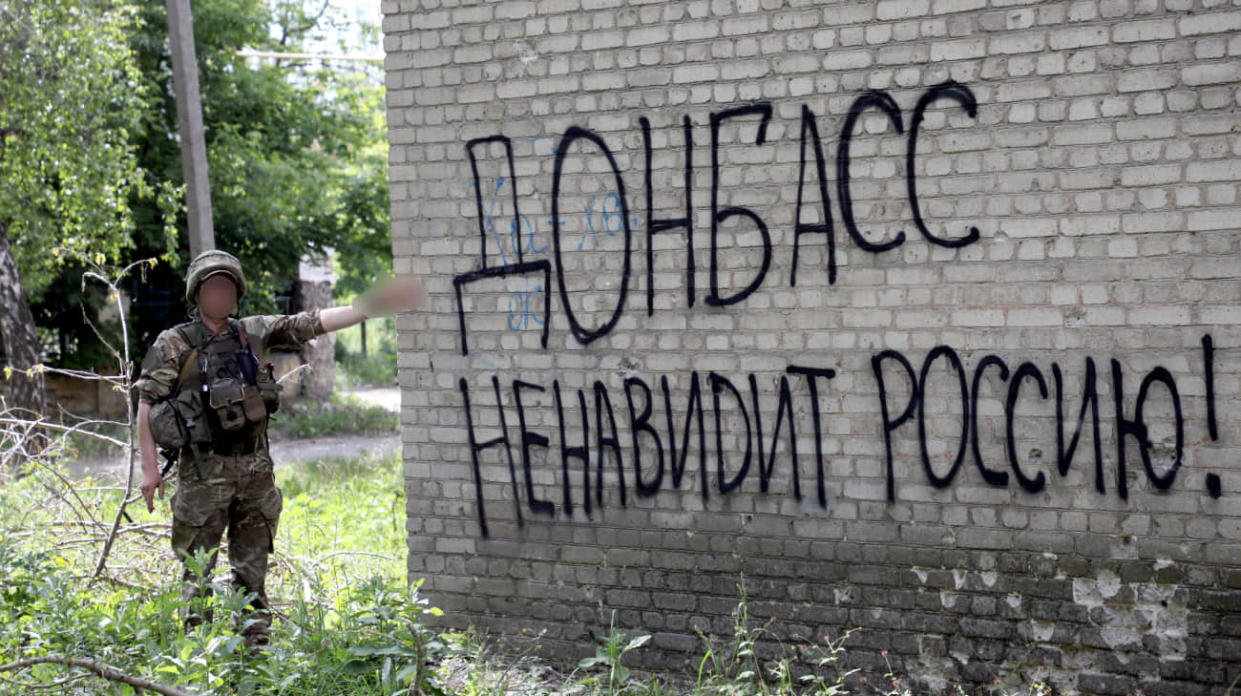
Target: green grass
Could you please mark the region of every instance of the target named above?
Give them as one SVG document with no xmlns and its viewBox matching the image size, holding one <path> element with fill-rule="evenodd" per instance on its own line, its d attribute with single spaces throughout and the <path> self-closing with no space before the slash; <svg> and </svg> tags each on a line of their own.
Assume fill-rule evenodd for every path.
<svg viewBox="0 0 1241 696">
<path fill-rule="evenodd" d="M 313 460 L 278 469 L 277 482 L 285 495 L 285 507 L 281 515 L 277 544 L 282 559 L 293 565 L 311 564 L 325 578 L 342 586 L 371 574 L 400 579 L 405 575 L 405 499 L 400 477 L 401 464 L 399 454 L 382 458 Z M 276 587 L 287 592 L 296 591 L 297 573 L 283 574 L 276 579 Z"/>
<path fill-rule="evenodd" d="M 422 679 L 424 691 L 435 691 L 434 674 L 425 666 L 455 650 L 424 625 L 422 617 L 433 610 L 404 579 L 404 499 L 398 457 L 357 460 L 323 460 L 279 469 L 276 480 L 286 494 L 267 591 L 278 611 L 271 651 L 249 654 L 227 617 L 245 602 L 221 586 L 226 562 L 207 581 L 220 590 L 209 600 L 218 619 L 185 635 L 177 619 L 179 566 L 169 551 L 166 502 L 149 515 L 139 503 L 128 507 L 134 522 L 118 537 L 102 581 L 88 582 L 111 515 L 123 491 L 89 479 L 72 483 L 43 468 L 0 486 L 0 609 L 0 664 L 27 658 L 52 655 L 89 659 L 156 682 L 222 693 L 255 694 L 405 694 L 414 680 Z M 46 663 L 0 676 L 12 680 L 42 684 L 68 677 L 71 669 Z M 0 680 L 0 694 L 26 694 L 30 687 Z"/>
<path fill-rule="evenodd" d="M 220 584 L 228 571 L 226 560 L 207 581 L 218 589 L 207 602 L 218 618 L 185 634 L 179 620 L 178 564 L 169 550 L 167 500 L 149 514 L 140 503 L 132 504 L 100 580 L 89 580 L 123 490 L 93 479 L 69 480 L 63 471 L 35 467 L 21 479 L 0 481 L 0 664 L 49 655 L 92 660 L 134 676 L 203 693 L 308 696 L 364 695 L 412 696 L 419 684 L 421 693 L 499 696 L 516 693 L 570 696 L 827 696 L 842 694 L 914 696 L 890 667 L 886 679 L 860 686 L 845 667 L 851 632 L 821 640 L 782 635 L 781 627 L 751 619 L 743 577 L 731 633 L 720 637 L 700 634 L 701 646 L 691 678 L 634 671 L 635 653 L 649 649 L 647 633 L 622 631 L 613 624 L 595 645 L 582 645 L 582 659 L 566 673 L 528 651 L 515 654 L 478 632 L 440 632 L 429 627 L 428 616 L 438 613 L 405 578 L 405 503 L 399 455 L 350 459 L 322 459 L 277 468 L 277 481 L 286 495 L 267 586 L 277 614 L 270 649 L 254 654 L 246 650 L 229 616 L 246 601 Z M 127 685 L 109 689 L 101 679 L 60 664 L 41 664 L 0 674 L 0 696 L 32 693 L 31 685 L 74 679 L 61 692 L 134 694 Z M 979 692 L 953 687 L 947 693 L 1040 696 L 1050 693 L 1037 672 L 1012 665 L 995 669 L 996 682 Z"/>
<path fill-rule="evenodd" d="M 337 392 L 326 402 L 307 399 L 282 405 L 279 411 L 273 415 L 270 426 L 272 435 L 279 437 L 296 438 L 306 438 L 335 435 L 366 433 L 396 433 L 399 428 L 399 418 L 396 414 L 381 406 L 365 402 L 356 396 Z"/>
</svg>

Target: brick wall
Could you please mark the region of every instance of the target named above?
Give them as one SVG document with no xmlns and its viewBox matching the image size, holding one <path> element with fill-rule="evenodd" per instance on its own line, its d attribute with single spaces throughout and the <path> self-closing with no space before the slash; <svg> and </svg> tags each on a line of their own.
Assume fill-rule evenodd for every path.
<svg viewBox="0 0 1241 696">
<path fill-rule="evenodd" d="M 487 3 L 384 0 L 395 270 L 428 279 L 429 309 L 399 321 L 410 570 L 452 626 L 473 622 L 499 634 L 544 629 L 544 653 L 579 658 L 615 608 L 619 626 L 655 636 L 636 659 L 649 666 L 680 667 L 700 646 L 693 629 L 726 634 L 743 572 L 752 612 L 786 635 L 835 635 L 855 626 L 847 660 L 875 677 L 892 666 L 930 688 L 992 680 L 991 663 L 1042 665 L 1063 693 L 1219 693 L 1241 670 L 1241 6 L 1218 2 L 1128 0 L 1032 3 L 973 0 L 882 0 L 878 2 L 547 0 Z"/>
</svg>

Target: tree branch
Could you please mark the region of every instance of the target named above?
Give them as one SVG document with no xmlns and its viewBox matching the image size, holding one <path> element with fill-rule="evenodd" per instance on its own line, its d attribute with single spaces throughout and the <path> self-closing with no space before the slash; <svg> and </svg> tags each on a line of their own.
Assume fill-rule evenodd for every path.
<svg viewBox="0 0 1241 696">
<path fill-rule="evenodd" d="M 0 673 L 17 671 L 39 664 L 61 664 L 85 669 L 106 680 L 127 684 L 136 688 L 150 691 L 167 696 L 198 696 L 193 692 L 184 690 L 126 674 L 112 667 L 91 660 L 55 655 L 48 655 L 21 660 L 0 666 Z"/>
<path fill-rule="evenodd" d="M 117 286 L 123 277 L 136 268 L 144 272 L 150 259 L 144 259 L 127 265 L 112 280 L 98 272 L 88 271 L 82 274 L 82 285 L 84 289 L 88 278 L 93 278 L 105 284 L 115 302 L 122 333 L 121 339 L 124 355 L 109 343 L 105 343 L 119 362 L 119 372 L 124 378 L 123 392 L 128 396 L 132 391 L 132 374 L 133 366 L 129 352 L 128 325 L 125 309 L 120 297 L 120 292 Z M 126 506 L 140 497 L 128 498 L 132 489 L 137 449 L 134 442 L 136 414 L 132 401 L 127 398 L 126 403 L 128 442 L 126 446 L 129 462 L 128 474 L 125 479 L 126 489 L 113 524 L 100 553 L 92 578 L 98 578 L 103 574 L 108 556 L 120 528 L 122 519 L 127 519 Z"/>
</svg>

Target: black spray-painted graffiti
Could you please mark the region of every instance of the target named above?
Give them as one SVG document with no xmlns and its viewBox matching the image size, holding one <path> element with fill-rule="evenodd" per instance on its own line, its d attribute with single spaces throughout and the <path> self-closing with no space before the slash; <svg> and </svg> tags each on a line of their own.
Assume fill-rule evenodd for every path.
<svg viewBox="0 0 1241 696">
<path fill-rule="evenodd" d="M 551 396 L 557 419 L 561 513 L 571 517 L 578 501 L 587 518 L 604 503 L 604 470 L 615 466 L 616 491 L 622 506 L 627 504 L 629 486 L 626 469 L 631 469 L 635 494 L 647 498 L 663 488 L 682 489 L 692 448 L 698 452 L 698 487 L 704 501 L 713 491 L 725 496 L 741 488 L 757 459 L 758 491 L 767 494 L 777 466 L 778 443 L 787 436 L 787 461 L 794 499 L 802 500 L 802 475 L 795 424 L 795 400 L 809 400 L 815 453 L 813 475 L 818 506 L 828 507 L 820 397 L 837 373 L 831 368 L 789 365 L 778 381 L 775 413 L 763 415 L 758 375 L 748 374 L 748 400 L 736 383 L 722 374 L 690 372 L 682 408 L 666 375 L 659 378 L 664 417 L 661 423 L 653 416 L 656 392 L 646 381 L 634 375 L 623 379 L 623 414 L 627 413 L 628 437 L 624 439 L 609 390 L 600 380 L 568 402 L 559 380 L 552 381 Z M 1040 493 L 1049 483 L 1049 474 L 1018 458 L 1015 433 L 1018 400 L 1036 393 L 1039 399 L 1055 399 L 1055 473 L 1064 478 L 1072 469 L 1083 433 L 1092 430 L 1094 487 L 1100 495 L 1108 492 L 1101 432 L 1096 362 L 1086 357 L 1078 414 L 1066 413 L 1063 371 L 1057 362 L 1050 364 L 1052 390 L 1042 369 L 1027 360 L 1011 370 L 1003 358 L 987 354 L 975 365 L 972 379 L 955 349 L 941 345 L 928 352 L 918 372 L 904 354 L 888 349 L 871 356 L 885 446 L 887 500 L 896 501 L 893 442 L 895 432 L 916 420 L 922 468 L 932 487 L 949 488 L 961 473 L 968 450 L 984 483 L 1005 489 L 1013 479 L 1027 493 Z M 1171 372 L 1159 365 L 1145 374 L 1132 407 L 1125 402 L 1122 366 L 1114 358 L 1110 364 L 1116 456 L 1113 462 L 1115 489 L 1121 499 L 1128 499 L 1127 441 L 1135 441 L 1148 480 L 1157 491 L 1171 489 L 1183 463 L 1185 423 L 1180 393 Z M 551 449 L 552 438 L 528 427 L 529 393 L 547 393 L 547 386 L 520 380 L 510 382 L 512 408 L 516 408 L 519 438 L 511 441 L 499 375 L 491 376 L 492 405 L 476 407 L 466 378 L 459 379 L 472 458 L 478 520 L 485 536 L 488 532 L 480 454 L 490 448 L 500 449 L 508 466 L 517 521 L 523 523 L 522 499 L 530 513 L 555 517 L 556 504 L 535 496 L 532 447 Z M 955 459 L 946 472 L 936 472 L 927 448 L 926 408 L 930 369 L 942 359 L 958 377 L 960 396 L 960 440 Z M 989 369 L 1008 385 L 1003 397 L 1007 467 L 983 460 L 978 425 L 980 384 Z M 1175 441 L 1165 461 L 1156 463 L 1145 411 L 1156 383 L 1165 387 L 1172 410 Z M 1202 337 L 1208 431 L 1212 440 L 1218 440 L 1214 399 L 1213 343 L 1210 334 Z M 478 441 L 474 411 L 495 408 L 501 434 L 483 442 Z M 893 365 L 908 386 L 904 404 L 894 408 L 887 393 Z M 725 414 L 738 414 L 744 424 L 744 437 L 723 427 Z M 1205 483 L 1212 498 L 1221 497 L 1220 475 L 1208 472 Z M 709 448 L 705 412 L 713 415 L 714 448 Z M 576 426 L 581 439 L 571 443 L 565 429 Z M 737 448 L 724 447 L 724 436 L 736 437 Z M 704 381 L 710 392 L 710 408 L 704 407 Z M 806 386 L 805 395 L 792 387 L 802 379 Z M 621 448 L 629 444 L 628 463 Z M 1066 443 L 1066 422 L 1072 433 Z"/>
<path fill-rule="evenodd" d="M 930 483 L 940 489 L 951 485 L 965 459 L 967 442 L 972 449 L 973 459 L 985 482 L 998 487 L 1008 486 L 1008 471 L 988 467 L 981 456 L 977 423 L 979 387 L 986 370 L 993 366 L 1008 385 L 1004 404 L 1007 460 L 1014 478 L 1025 492 L 1039 493 L 1048 482 L 1042 470 L 1030 476 L 1019 462 L 1014 434 L 1015 410 L 1025 382 L 1033 382 L 1041 399 L 1050 398 L 1045 374 L 1032 362 L 1023 362 L 1011 373 L 1003 359 L 995 355 L 984 356 L 975 367 L 971 388 L 967 386 L 966 369 L 955 351 L 947 346 L 938 346 L 928 354 L 918 375 L 906 357 L 897 351 L 885 350 L 873 356 L 872 367 L 878 386 L 886 452 L 888 499 L 894 500 L 892 433 L 913 418 L 917 419 L 922 465 Z M 1115 487 L 1122 500 L 1128 497 L 1126 466 L 1126 440 L 1135 439 L 1148 479 L 1157 490 L 1170 489 L 1182 464 L 1185 425 L 1179 392 L 1173 375 L 1161 365 L 1150 370 L 1141 382 L 1132 417 L 1126 415 L 1121 364 L 1113 358 L 1111 365 L 1116 447 Z M 960 447 L 949 471 L 941 476 L 934 471 L 927 450 L 924 399 L 928 374 L 934 362 L 942 356 L 959 376 L 962 418 Z M 1064 437 L 1064 388 L 1061 368 L 1057 362 L 1050 364 L 1055 393 L 1056 459 L 1058 474 L 1067 476 L 1089 414 L 1094 446 L 1094 484 L 1098 494 L 1106 493 L 1100 426 L 1096 367 L 1092 358 L 1086 357 L 1080 410 L 1075 419 L 1074 432 L 1066 445 Z M 1151 455 L 1154 448 L 1143 413 L 1153 385 L 1160 382 L 1169 393 L 1176 436 L 1171 461 L 1163 473 L 1157 472 Z M 883 368 L 885 360 L 894 362 L 903 369 L 911 386 L 911 396 L 899 416 L 893 417 L 889 409 Z M 1213 344 L 1211 335 L 1202 336 L 1205 379 L 1207 384 L 1206 407 L 1209 435 L 1217 440 L 1214 399 Z M 1219 474 L 1209 473 L 1206 478 L 1209 493 L 1217 498 L 1221 495 Z"/>
<path fill-rule="evenodd" d="M 634 492 L 644 498 L 664 488 L 680 489 L 686 473 L 696 425 L 700 493 L 705 500 L 713 490 L 724 496 L 740 489 L 756 458 L 760 492 L 767 493 L 776 468 L 777 446 L 785 432 L 793 497 L 802 500 L 802 481 L 795 428 L 794 400 L 809 399 L 815 452 L 813 478 L 818 506 L 827 508 L 826 470 L 819 398 L 837 372 L 828 368 L 790 364 L 778 380 L 776 412 L 763 418 L 758 375 L 748 374 L 749 402 L 738 385 L 722 374 L 690 372 L 683 410 L 675 410 L 670 374 L 658 377 L 665 422 L 656 423 L 656 390 L 639 376 L 622 380 L 629 437 L 623 440 L 610 393 L 601 380 L 575 392 L 580 442 L 566 439 L 574 401 L 554 379 L 549 392 L 558 419 L 561 504 L 536 496 L 533 449 L 551 449 L 551 436 L 530 429 L 526 405 L 547 395 L 549 386 L 516 379 L 509 384 L 520 436 L 511 442 L 499 375 L 490 377 L 494 406 L 474 406 L 467 379 L 459 379 L 472 457 L 478 519 L 484 536 L 488 534 L 480 454 L 494 447 L 504 453 L 518 523 L 524 523 L 523 508 L 538 516 L 572 515 L 578 507 L 588 516 L 604 504 L 604 470 L 615 467 L 616 494 L 624 507 L 630 491 L 622 447 L 628 444 Z M 602 136 L 572 125 L 555 145 L 549 228 L 552 258 L 527 259 L 548 249 L 537 244 L 530 220 L 520 212 L 512 142 L 502 134 L 470 140 L 465 146 L 472 172 L 480 237 L 480 268 L 453 277 L 462 355 L 470 354 L 465 293 L 471 285 L 491 278 L 534 277 L 540 284 L 513 294 L 522 315 L 515 326 L 511 309 L 509 327 L 541 327 L 541 347 L 548 348 L 553 286 L 574 339 L 585 346 L 613 332 L 627 306 L 637 215 L 632 216 L 619 163 Z M 1070 473 L 1084 431 L 1093 430 L 1093 486 L 1100 495 L 1108 491 L 1100 428 L 1098 373 L 1093 359 L 1085 358 L 1079 413 L 1066 415 L 1063 373 L 1058 362 L 1050 364 L 1051 388 L 1045 371 L 1028 360 L 1012 369 L 999 355 L 985 355 L 973 368 L 972 379 L 957 351 L 943 344 L 928 352 L 919 372 L 902 352 L 886 349 L 871 357 L 885 448 L 886 498 L 896 500 L 893 440 L 899 430 L 916 422 L 922 468 L 932 487 L 948 488 L 961 474 L 968 452 L 985 484 L 1007 488 L 1011 479 L 1027 494 L 1046 489 L 1050 473 L 1018 458 L 1014 428 L 1017 403 L 1023 398 L 1055 399 L 1055 472 L 1064 477 Z M 603 228 L 609 236 L 622 236 L 623 249 L 615 302 L 599 327 L 585 327 L 571 305 L 563 260 L 567 244 L 560 188 L 570 147 L 581 141 L 605 157 L 615 188 L 604 197 Z M 758 117 L 754 146 L 764 145 L 773 110 L 770 102 L 760 102 L 710 114 L 710 226 L 708 307 L 726 307 L 742 303 L 763 285 L 772 266 L 772 235 L 763 217 L 752 208 L 720 205 L 720 128 L 730 120 Z M 972 119 L 977 117 L 977 101 L 969 87 L 950 81 L 927 89 L 917 100 L 906 132 L 901 110 L 890 94 L 876 90 L 856 97 L 842 125 L 836 155 L 836 194 L 845 232 L 857 247 L 874 255 L 894 250 L 907 240 L 903 230 L 885 242 L 871 242 L 858 227 L 851 191 L 851 142 L 860 117 L 869 109 L 880 111 L 897 134 L 905 134 L 906 194 L 918 232 L 933 245 L 956 249 L 981 241 L 978 227 L 968 226 L 960 237 L 932 233 L 921 214 L 915 165 L 919 132 L 929 105 L 941 100 L 954 102 Z M 1144 375 L 1131 410 L 1125 405 L 1120 362 L 1110 364 L 1116 450 L 1114 489 L 1127 500 L 1126 441 L 1136 442 L 1146 476 L 1156 491 L 1171 489 L 1181 467 L 1185 438 L 1181 397 L 1171 371 L 1159 366 Z M 796 286 L 802 235 L 823 235 L 827 283 L 837 280 L 836 242 L 829 196 L 828 165 L 815 114 L 804 104 L 800 113 L 800 159 L 789 286 Z M 692 189 L 694 125 L 686 115 L 681 127 L 684 146 L 684 216 L 656 217 L 652 176 L 652 134 L 649 119 L 639 118 L 644 150 L 646 301 L 648 317 L 655 311 L 655 237 L 663 233 L 684 231 L 686 305 L 696 303 Z M 947 365 L 956 376 L 960 393 L 960 442 L 948 471 L 937 472 L 929 453 L 926 418 L 929 372 L 937 362 Z M 723 223 L 734 217 L 747 219 L 762 236 L 762 262 L 744 287 L 727 294 L 721 290 L 718 237 Z M 511 259 L 497 236 L 501 265 L 488 265 L 488 236 L 497 234 L 493 213 L 506 176 L 485 194 L 479 172 L 478 155 L 494 144 L 502 145 L 507 179 L 512 192 Z M 978 422 L 980 385 L 989 371 L 1007 385 L 1004 404 L 1006 467 L 983 460 Z M 1155 460 L 1144 410 L 1156 384 L 1168 391 L 1176 437 L 1168 455 Z M 1208 433 L 1218 440 L 1214 403 L 1214 345 L 1210 335 L 1202 337 Z M 475 410 L 495 407 L 501 434 L 481 443 L 476 437 Z M 808 173 L 814 179 L 821 206 L 815 223 L 804 222 Z M 739 414 L 746 434 L 726 433 L 739 441 L 735 450 L 724 448 L 724 414 Z M 711 482 L 705 410 L 714 414 L 715 482 Z M 905 387 L 904 403 L 890 404 L 889 386 L 897 375 Z M 1211 497 L 1221 497 L 1220 475 L 1208 472 L 1204 481 Z M 584 206 L 589 234 L 596 234 L 594 197 Z M 531 312 L 534 293 L 542 293 L 541 316 Z M 704 383 L 710 390 L 710 409 L 704 408 Z M 771 439 L 764 440 L 764 423 L 770 424 Z M 1074 426 L 1066 443 L 1065 420 Z"/>
<path fill-rule="evenodd" d="M 625 184 L 615 156 L 601 136 L 575 125 L 566 130 L 555 149 L 551 202 L 552 260 L 525 261 L 524 251 L 534 247 L 533 239 L 523 240 L 523 223 L 529 227 L 529 219 L 520 213 L 512 141 L 503 134 L 469 140 L 465 147 L 471 165 L 480 239 L 480 268 L 454 277 L 462 355 L 469 353 L 464 293 L 470 284 L 489 278 L 543 274 L 542 316 L 533 322 L 542 327 L 541 344 L 546 348 L 550 326 L 550 277 L 554 265 L 560 304 L 576 341 L 586 345 L 612 332 L 626 306 L 632 265 L 633 225 Z M 619 233 L 623 234 L 624 249 L 615 305 L 610 318 L 594 329 L 583 326 L 573 309 L 564 276 L 564 228 L 560 198 L 565 159 L 572 145 L 579 140 L 589 143 L 608 161 L 616 189 L 608 197 L 618 205 Z M 755 210 L 738 206 L 720 207 L 720 127 L 727 121 L 753 116 L 760 117 L 755 146 L 763 146 L 773 109 L 768 101 L 711 113 L 711 227 L 708 259 L 710 290 L 704 301 L 708 306 L 727 306 L 742 302 L 764 284 L 772 262 L 772 241 L 768 225 Z M 826 242 L 826 269 L 829 285 L 837 282 L 836 246 L 828 188 L 827 166 L 815 114 L 803 104 L 800 129 L 801 153 L 790 286 L 795 286 L 802 235 L 824 235 Z M 693 308 L 697 298 L 694 276 L 697 267 L 692 232 L 693 124 L 687 115 L 682 126 L 685 149 L 685 217 L 656 218 L 652 180 L 652 141 L 650 120 L 640 117 L 645 155 L 647 314 L 654 314 L 655 235 L 677 230 L 686 231 L 686 303 Z M 907 239 L 903 231 L 887 242 L 873 243 L 862 234 L 855 220 L 850 185 L 850 144 L 858 120 L 867 109 L 878 109 L 886 115 L 898 134 L 905 134 L 904 123 L 895 101 L 886 92 L 876 91 L 860 95 L 853 103 L 842 128 L 836 162 L 837 195 L 846 233 L 861 249 L 877 254 L 897 248 Z M 906 151 L 907 196 L 919 231 L 931 243 L 946 247 L 960 247 L 979 241 L 979 230 L 971 226 L 964 237 L 949 239 L 930 232 L 920 211 L 914 165 L 919 129 L 928 106 L 940 99 L 957 101 L 971 118 L 976 117 L 977 103 L 969 87 L 950 81 L 928 89 L 917 101 L 908 133 Z M 487 202 L 478 169 L 478 153 L 493 144 L 502 144 L 512 197 L 511 235 L 517 259 L 511 262 L 500 247 L 501 265 L 488 266 L 488 233 L 495 230 L 489 210 L 495 199 Z M 729 295 L 720 294 L 718 237 L 721 224 L 734 217 L 748 218 L 763 237 L 761 266 L 747 286 Z M 821 206 L 820 223 L 803 223 L 808 160 L 812 157 Z"/>
</svg>

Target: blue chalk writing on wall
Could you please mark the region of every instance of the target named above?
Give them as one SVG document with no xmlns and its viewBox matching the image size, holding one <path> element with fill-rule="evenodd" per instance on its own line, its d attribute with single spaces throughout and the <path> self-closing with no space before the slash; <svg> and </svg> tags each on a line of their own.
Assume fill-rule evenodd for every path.
<svg viewBox="0 0 1241 696">
<path fill-rule="evenodd" d="M 512 330 L 521 330 L 536 326 L 544 326 L 544 320 L 531 312 L 531 294 L 544 292 L 544 286 L 540 283 L 529 289 L 529 278 L 526 278 L 526 289 L 515 291 L 510 295 L 508 306 L 508 327 Z"/>
</svg>

